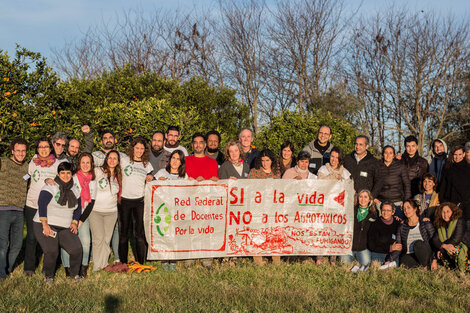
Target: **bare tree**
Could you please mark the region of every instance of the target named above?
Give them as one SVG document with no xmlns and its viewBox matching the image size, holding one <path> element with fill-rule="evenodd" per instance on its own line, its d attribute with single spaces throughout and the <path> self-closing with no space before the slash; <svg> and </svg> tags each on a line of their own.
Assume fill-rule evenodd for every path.
<svg viewBox="0 0 470 313">
<path fill-rule="evenodd" d="M 254 132 L 258 133 L 259 106 L 260 96 L 266 85 L 266 81 L 263 75 L 265 71 L 266 46 L 265 33 L 265 28 L 263 24 L 265 7 L 264 3 L 252 0 L 247 2 L 220 2 L 222 17 L 221 27 L 219 31 L 219 36 L 223 50 L 225 65 L 226 78 L 232 82 L 237 88 L 241 94 L 242 98 L 249 106 L 251 110 L 253 127 Z"/>
<path fill-rule="evenodd" d="M 397 144 L 400 144 L 402 137 L 410 134 L 415 135 L 419 140 L 419 150 L 421 154 L 427 140 L 441 136 L 445 130 L 449 115 L 449 107 L 455 107 L 464 95 L 463 74 L 468 71 L 467 63 L 469 59 L 468 34 L 468 23 L 457 23 L 452 18 L 442 19 L 431 13 L 427 14 L 422 13 L 410 14 L 405 9 L 399 10 L 391 9 L 384 16 L 379 14 L 372 19 L 362 21 L 351 41 L 349 69 L 348 73 L 352 83 L 351 87 L 364 103 L 362 114 L 359 119 L 367 124 L 374 144 L 383 147 L 385 141 L 390 142 L 389 138 L 398 133 Z"/>
</svg>

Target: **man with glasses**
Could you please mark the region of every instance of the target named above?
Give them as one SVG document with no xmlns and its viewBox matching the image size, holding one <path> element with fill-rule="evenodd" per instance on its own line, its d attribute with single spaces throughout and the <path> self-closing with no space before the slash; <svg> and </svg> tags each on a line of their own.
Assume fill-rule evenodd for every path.
<svg viewBox="0 0 470 313">
<path fill-rule="evenodd" d="M 7 275 L 13 271 L 13 266 L 22 247 L 24 222 L 23 217 L 23 209 L 25 205 L 27 189 L 27 183 L 29 179 L 28 170 L 28 164 L 25 160 L 28 145 L 24 138 L 18 138 L 13 140 L 10 146 L 11 154 L 10 158 L 0 157 L 0 280 L 5 279 Z"/>
<path fill-rule="evenodd" d="M 164 149 L 169 152 L 171 153 L 175 150 L 181 150 L 185 156 L 189 156 L 186 148 L 180 145 L 180 128 L 177 126 L 169 126 L 166 132 L 165 136 L 165 140 Z"/>
<path fill-rule="evenodd" d="M 304 151 L 308 152 L 311 156 L 309 163 L 309 171 L 316 175 L 320 167 L 325 164 L 329 163 L 331 150 L 332 150 L 333 146 L 329 141 L 331 139 L 332 133 L 331 128 L 323 124 L 319 129 L 317 133 L 317 138 L 309 143 L 303 150 Z"/>
</svg>

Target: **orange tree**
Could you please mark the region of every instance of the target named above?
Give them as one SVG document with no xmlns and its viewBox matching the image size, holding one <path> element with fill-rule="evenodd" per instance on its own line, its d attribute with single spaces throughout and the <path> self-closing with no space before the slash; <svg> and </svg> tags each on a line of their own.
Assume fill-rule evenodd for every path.
<svg viewBox="0 0 470 313">
<path fill-rule="evenodd" d="M 9 144 L 12 138 L 21 136 L 28 140 L 31 144 L 41 135 L 48 135 L 41 130 L 46 124 L 48 129 L 56 129 L 60 123 L 60 118 L 58 112 L 59 108 L 57 104 L 58 88 L 59 77 L 46 64 L 45 59 L 38 53 L 32 52 L 18 46 L 14 58 L 10 58 L 7 52 L 0 50 L 0 154 L 4 154 L 8 152 Z"/>
</svg>

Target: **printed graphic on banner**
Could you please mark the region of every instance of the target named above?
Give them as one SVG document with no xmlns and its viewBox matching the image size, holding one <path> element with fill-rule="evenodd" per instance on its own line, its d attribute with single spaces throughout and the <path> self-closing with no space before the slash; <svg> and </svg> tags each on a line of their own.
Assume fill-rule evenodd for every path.
<svg viewBox="0 0 470 313">
<path fill-rule="evenodd" d="M 353 225 L 353 196 L 354 192 L 352 182 L 342 182 L 310 180 L 226 180 L 215 183 L 211 182 L 191 183 L 179 181 L 158 181 L 148 185 L 146 192 L 146 208 L 144 216 L 147 239 L 149 243 L 149 259 L 178 259 L 230 256 L 271 255 L 339 255 L 351 253 Z"/>
<path fill-rule="evenodd" d="M 151 186 L 150 221 L 150 232 L 147 236 L 149 244 L 149 252 L 169 256 L 179 254 L 177 258 L 198 257 L 203 257 L 209 252 L 225 253 L 225 239 L 227 208 L 227 184 L 188 184 L 188 182 L 177 182 L 171 183 L 155 184 Z"/>
</svg>

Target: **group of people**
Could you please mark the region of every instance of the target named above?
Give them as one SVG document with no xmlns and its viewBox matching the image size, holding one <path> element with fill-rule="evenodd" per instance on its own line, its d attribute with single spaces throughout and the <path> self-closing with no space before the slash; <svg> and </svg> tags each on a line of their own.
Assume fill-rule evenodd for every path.
<svg viewBox="0 0 470 313">
<path fill-rule="evenodd" d="M 153 180 L 171 180 L 188 179 L 197 181 L 227 179 L 305 179 L 353 180 L 356 196 L 352 256 L 340 256 L 343 262 L 359 261 L 360 266 L 352 269 L 357 272 L 367 270 L 371 260 L 378 260 L 388 267 L 401 265 L 411 267 L 421 265 L 436 268 L 439 260 L 443 266 L 469 270 L 467 237 L 470 230 L 470 144 L 454 147 L 448 154 L 445 142 L 438 139 L 433 142 L 431 152 L 427 160 L 417 154 L 418 142 L 412 135 L 405 139 L 405 154 L 396 154 L 392 146 L 384 147 L 381 162 L 369 152 L 368 137 L 361 135 L 355 139 L 355 150 L 346 156 L 341 147 L 331 144 L 332 131 L 328 126 L 320 126 L 316 138 L 296 155 L 294 144 L 289 141 L 282 143 L 279 158 L 270 149 L 258 150 L 253 145 L 253 132 L 249 129 L 241 129 L 238 140 L 229 140 L 221 152 L 221 135 L 216 131 L 210 131 L 206 134 L 196 133 L 192 136 L 192 155 L 180 143 L 180 129 L 175 126 L 154 133 L 149 144 L 144 137 L 133 137 L 126 153 L 115 150 L 117 140 L 113 131 L 107 130 L 100 133 L 100 149 L 94 151 L 93 135 L 89 126 L 82 126 L 85 142 L 83 149 L 77 139 L 69 139 L 60 132 L 49 138 L 38 139 L 32 161 L 26 162 L 28 144 L 23 138 L 11 141 L 11 157 L 0 158 L 0 280 L 11 273 L 22 245 L 24 222 L 27 230 L 24 264 L 24 274 L 31 277 L 37 269 L 39 251 L 44 252 L 43 271 L 46 282 L 53 283 L 59 254 L 67 276 L 77 280 L 87 276 L 89 261 L 93 258 L 93 272 L 108 267 L 112 250 L 115 264 L 128 264 L 129 231 L 134 231 L 134 259 L 143 265 L 146 260 L 147 246 L 143 221 L 145 184 Z M 254 263 L 264 264 L 263 257 L 254 257 Z M 280 256 L 272 258 L 273 263 L 281 263 Z M 329 256 L 329 262 L 336 263 L 336 256 Z M 323 263 L 325 259 L 317 256 L 316 263 Z M 209 266 L 212 260 L 201 260 Z"/>
</svg>

